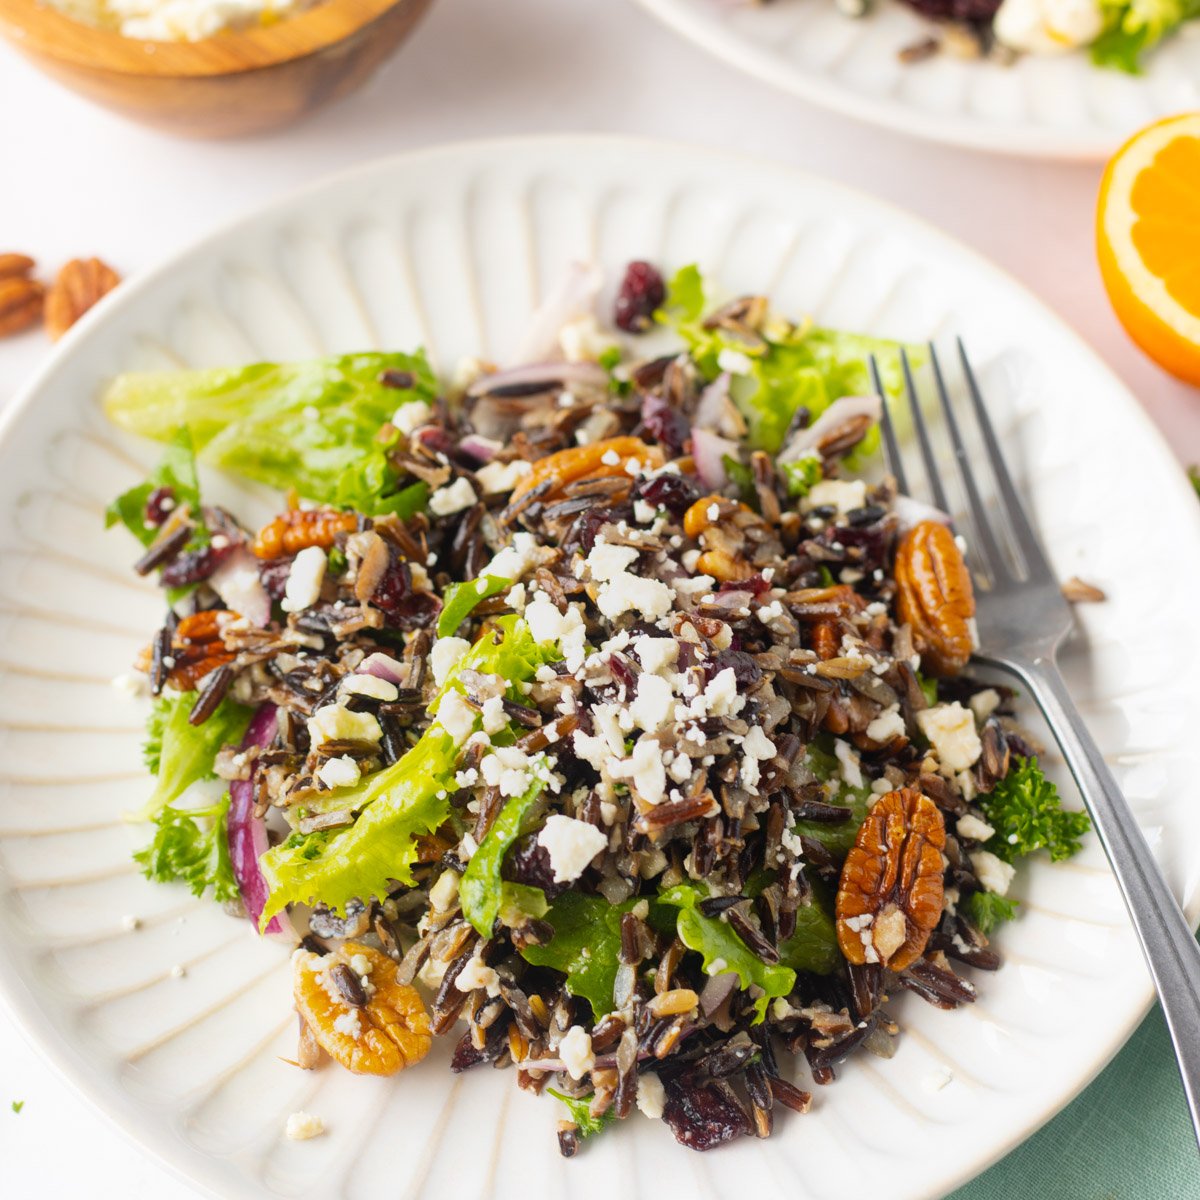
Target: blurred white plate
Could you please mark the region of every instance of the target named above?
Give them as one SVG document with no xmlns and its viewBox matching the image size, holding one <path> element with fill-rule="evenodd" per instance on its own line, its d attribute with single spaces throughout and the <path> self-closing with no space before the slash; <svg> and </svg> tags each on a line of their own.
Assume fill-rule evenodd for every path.
<svg viewBox="0 0 1200 1200">
<path fill-rule="evenodd" d="M 656 1195 L 668 1171 L 702 1195 L 736 1195 L 753 1179 L 755 1197 L 935 1197 L 984 1166 L 1058 1110 L 1120 1046 L 1150 1001 L 1149 984 L 1097 845 L 1058 869 L 1038 861 L 1018 878 L 1023 915 L 1002 934 L 1006 969 L 978 979 L 980 1003 L 946 1014 L 907 996 L 897 1007 L 906 1032 L 892 1062 L 857 1056 L 805 1117 L 781 1115 L 776 1136 L 699 1156 L 678 1147 L 659 1123 L 633 1119 L 566 1163 L 556 1152 L 556 1104 L 518 1092 L 509 1073 L 448 1074 L 446 1046 L 419 1067 L 387 1082 L 328 1069 L 309 1075 L 283 1062 L 295 1049 L 287 953 L 209 904 L 142 880 L 128 856 L 146 835 L 120 821 L 148 790 L 138 757 L 142 705 L 110 687 L 161 616 L 159 597 L 128 570 L 134 547 L 121 533 L 101 533 L 101 505 L 142 473 L 156 451 L 107 429 L 95 402 L 99 385 L 122 368 L 225 363 L 424 343 L 445 371 L 467 352 L 504 359 L 535 304 L 573 258 L 593 257 L 614 273 L 634 255 L 673 267 L 696 259 L 731 291 L 766 291 L 786 310 L 839 326 L 914 339 L 962 333 L 1008 415 L 1003 424 L 1059 569 L 1104 586 L 1111 600 L 1080 611 L 1081 633 L 1067 664 L 1075 693 L 1193 916 L 1199 910 L 1200 814 L 1191 794 L 1200 703 L 1181 649 L 1192 643 L 1192 600 L 1200 590 L 1200 515 L 1167 449 L 1128 394 L 1065 327 L 1003 274 L 920 222 L 843 187 L 761 163 L 658 144 L 583 138 L 484 143 L 409 155 L 337 178 L 250 217 L 120 290 L 76 328 L 2 423 L 0 501 L 11 517 L 0 543 L 0 981 L 7 1000 L 52 1061 L 143 1146 L 219 1197 L 544 1196 Z M 283 1140 L 285 1117 L 301 1107 L 324 1117 L 329 1133 L 305 1144 Z"/>
<path fill-rule="evenodd" d="M 761 5 L 724 0 L 640 0 L 641 4 L 682 35 L 748 73 L 807 100 L 881 126 L 943 142 L 995 152 L 1066 159 L 1104 159 L 1130 135 L 1157 118 L 1200 106 L 1200 23 L 1193 23 L 1149 56 L 1142 77 L 1093 66 L 1086 51 L 1054 56 L 1024 56 L 1011 66 L 958 59 L 946 53 L 916 64 L 901 64 L 896 53 L 929 37 L 930 23 L 899 2 L 876 0 L 865 19 L 850 19 L 838 12 L 833 0 L 777 0 Z"/>
</svg>

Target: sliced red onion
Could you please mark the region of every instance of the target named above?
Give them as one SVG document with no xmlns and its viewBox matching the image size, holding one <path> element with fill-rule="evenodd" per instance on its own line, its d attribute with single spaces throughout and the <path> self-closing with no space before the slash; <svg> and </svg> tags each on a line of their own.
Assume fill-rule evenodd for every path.
<svg viewBox="0 0 1200 1200">
<path fill-rule="evenodd" d="M 717 491 L 725 487 L 729 479 L 722 459 L 727 455 L 737 458 L 737 446 L 732 442 L 708 430 L 694 428 L 692 436 L 692 455 L 698 476 L 706 488 Z"/>
<path fill-rule="evenodd" d="M 482 464 L 491 461 L 502 446 L 501 442 L 475 434 L 469 434 L 459 441 L 457 448 L 462 454 L 466 455 Z"/>
<path fill-rule="evenodd" d="M 693 428 L 718 431 L 727 405 L 730 401 L 730 386 L 732 377 L 729 372 L 721 372 L 701 393 L 693 417 Z"/>
<path fill-rule="evenodd" d="M 231 800 L 227 818 L 227 836 L 232 870 L 248 916 L 257 930 L 269 896 L 269 888 L 259 866 L 259 858 L 269 848 L 265 822 L 254 815 L 255 801 L 254 770 L 249 780 L 234 780 L 229 787 Z M 268 746 L 274 738 L 277 727 L 276 707 L 270 704 L 262 704 L 256 712 L 240 745 L 241 750 Z M 264 932 L 277 935 L 285 930 L 279 916 L 271 919 Z"/>
<path fill-rule="evenodd" d="M 832 430 L 857 417 L 869 416 L 873 422 L 878 422 L 882 414 L 882 402 L 879 396 L 853 396 L 838 398 L 823 412 L 811 426 L 798 432 L 787 445 L 779 456 L 779 462 L 790 462 L 802 457 L 806 452 L 816 447 Z"/>
<path fill-rule="evenodd" d="M 597 363 L 589 361 L 572 362 L 558 361 L 544 361 L 505 369 L 480 377 L 468 386 L 467 395 L 473 398 L 493 393 L 502 388 L 532 388 L 543 385 L 549 388 L 559 385 L 566 387 L 591 387 L 607 389 L 609 378 L 607 371 Z"/>
<path fill-rule="evenodd" d="M 356 673 L 371 675 L 396 685 L 400 685 L 405 679 L 405 668 L 400 662 L 388 655 L 378 652 L 370 655 L 359 665 Z"/>
<path fill-rule="evenodd" d="M 904 494 L 897 494 L 893 504 L 893 510 L 899 520 L 898 530 L 902 533 L 907 531 L 923 521 L 931 521 L 948 526 L 952 523 L 950 516 L 939 508 Z"/>
<path fill-rule="evenodd" d="M 220 565 L 208 581 L 228 608 L 244 617 L 254 626 L 262 628 L 269 624 L 271 617 L 271 600 L 260 578 L 258 561 L 246 548 L 239 548 Z"/>
<path fill-rule="evenodd" d="M 577 262 L 572 263 L 559 283 L 548 295 L 533 315 L 527 328 L 512 357 L 513 364 L 534 363 L 551 358 L 559 352 L 559 336 L 563 327 L 570 322 L 593 311 L 596 299 L 603 283 L 603 273 L 596 264 Z"/>
</svg>

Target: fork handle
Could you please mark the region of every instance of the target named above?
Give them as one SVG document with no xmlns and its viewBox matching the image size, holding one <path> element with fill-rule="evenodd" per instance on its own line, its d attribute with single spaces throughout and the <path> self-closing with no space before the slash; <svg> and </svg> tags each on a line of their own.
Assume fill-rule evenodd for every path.
<svg viewBox="0 0 1200 1200">
<path fill-rule="evenodd" d="M 1092 819 L 1122 893 L 1160 999 L 1173 1044 L 1198 1143 L 1200 1139 L 1200 946 L 1116 781 L 1072 701 L 1054 659 L 1043 658 L 1032 664 L 1005 664 L 1023 679 L 1054 733 Z"/>
</svg>

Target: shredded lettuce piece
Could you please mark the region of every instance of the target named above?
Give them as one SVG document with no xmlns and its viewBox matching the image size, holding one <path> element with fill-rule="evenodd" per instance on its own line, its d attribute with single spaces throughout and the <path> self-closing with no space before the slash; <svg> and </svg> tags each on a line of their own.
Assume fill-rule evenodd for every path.
<svg viewBox="0 0 1200 1200">
<path fill-rule="evenodd" d="M 142 866 L 144 877 L 155 882 L 181 882 L 187 884 L 194 895 L 200 896 L 210 889 L 215 900 L 224 903 L 239 900 L 239 891 L 232 871 L 227 834 L 227 815 L 230 803 L 229 793 L 225 793 L 220 802 L 208 808 L 189 810 L 166 806 L 157 813 L 155 834 L 151 843 L 132 857 Z"/>
<path fill-rule="evenodd" d="M 844 857 L 848 852 L 869 809 L 872 798 L 870 787 L 866 782 L 860 787 L 852 787 L 840 779 L 840 766 L 832 748 L 832 739 L 825 735 L 819 735 L 806 749 L 804 763 L 821 781 L 838 784 L 838 790 L 829 796 L 828 803 L 849 807 L 850 815 L 846 821 L 836 824 L 813 821 L 797 821 L 793 827 L 794 833 L 818 842 L 836 857 Z"/>
<path fill-rule="evenodd" d="M 1096 65 L 1112 68 L 1136 75 L 1142 73 L 1144 55 L 1188 20 L 1200 18 L 1200 0 L 1100 0 L 1106 26 L 1091 48 L 1092 59 Z"/>
<path fill-rule="evenodd" d="M 984 844 L 986 849 L 1008 863 L 1042 849 L 1046 850 L 1054 862 L 1066 859 L 1081 850 L 1080 840 L 1092 827 L 1086 812 L 1064 810 L 1055 785 L 1042 772 L 1035 757 L 1015 761 L 1008 773 L 988 794 L 979 796 L 976 801 L 996 833 Z"/>
<path fill-rule="evenodd" d="M 977 891 L 968 896 L 962 905 L 966 917 L 978 930 L 986 936 L 990 935 L 1000 924 L 1014 918 L 1016 914 L 1017 902 L 991 892 Z"/>
<path fill-rule="evenodd" d="M 816 453 L 803 456 L 793 461 L 777 464 L 785 484 L 789 496 L 797 499 L 807 495 L 814 485 L 823 479 L 823 471 L 820 457 Z"/>
<path fill-rule="evenodd" d="M 281 490 L 294 486 L 302 496 L 323 503 L 337 504 L 373 514 L 419 508 L 426 493 L 416 487 L 400 490 L 398 477 L 378 439 L 381 429 L 402 403 L 435 398 L 438 385 L 422 350 L 415 353 L 366 353 L 284 364 L 260 363 L 238 368 L 123 374 L 110 383 L 103 400 L 107 416 L 125 430 L 161 441 L 169 440 L 182 425 L 187 428 L 202 461 Z M 381 373 L 390 370 L 412 376 L 412 387 L 399 389 L 380 384 Z"/>
<path fill-rule="evenodd" d="M 348 901 L 385 895 L 395 883 L 413 884 L 412 866 L 418 853 L 417 838 L 436 829 L 450 817 L 449 793 L 455 790 L 454 774 L 459 751 L 451 735 L 435 723 L 397 763 L 338 793 L 338 806 L 360 813 L 352 826 L 305 835 L 297 833 L 265 853 L 259 862 L 271 892 L 261 924 L 292 903 L 323 903 L 336 912 L 344 912 Z M 448 689 L 462 690 L 460 676 L 464 669 L 499 675 L 508 681 L 514 699 L 517 684 L 531 680 L 539 666 L 558 658 L 557 647 L 536 643 L 523 619 L 513 616 L 499 619 L 456 664 L 429 710 L 433 714 Z"/>
<path fill-rule="evenodd" d="M 580 1098 L 571 1097 L 553 1088 L 547 1088 L 547 1093 L 562 1102 L 568 1111 L 570 1118 L 575 1125 L 578 1138 L 582 1140 L 601 1132 L 617 1119 L 615 1111 L 611 1107 L 598 1117 L 593 1117 L 590 1112 L 590 1105 L 594 1097 L 594 1093 Z"/>
<path fill-rule="evenodd" d="M 517 839 L 528 830 L 529 820 L 545 787 L 545 780 L 538 777 L 526 792 L 508 799 L 485 837 L 472 857 L 460 882 L 459 894 L 463 915 L 480 934 L 489 938 L 504 901 L 501 872 L 506 854 Z M 516 898 L 510 894 L 510 903 Z M 539 761 L 545 763 L 544 754 Z"/>
<path fill-rule="evenodd" d="M 760 343 L 751 344 L 725 329 L 705 327 L 702 320 L 707 301 L 703 277 L 695 265 L 684 266 L 670 281 L 660 318 L 683 338 L 705 379 L 712 380 L 724 369 L 733 373 L 730 395 L 748 421 L 750 446 L 774 453 L 780 450 L 795 413 L 804 406 L 814 419 L 839 397 L 872 394 L 868 359 L 875 354 L 886 391 L 897 396 L 903 385 L 897 342 L 806 325 L 795 326 L 780 320 L 767 320 Z M 872 429 L 856 449 L 858 456 L 872 452 L 878 444 L 878 430 Z"/>
<path fill-rule="evenodd" d="M 634 898 L 614 906 L 601 896 L 568 891 L 550 904 L 543 918 L 554 928 L 554 937 L 546 944 L 524 946 L 519 953 L 532 965 L 549 967 L 566 974 L 566 985 L 571 994 L 586 999 L 592 1008 L 594 1018 L 598 1020 L 612 1010 L 614 988 L 618 967 L 621 917 L 638 903 Z"/>
<path fill-rule="evenodd" d="M 699 912 L 696 906 L 707 895 L 707 890 L 694 884 L 680 883 L 659 894 L 657 903 L 677 908 L 677 935 L 686 947 L 701 954 L 705 973 L 714 975 L 727 971 L 736 972 L 741 990 L 757 987 L 764 993 L 755 1000 L 756 1024 L 764 1019 L 768 1002 L 774 998 L 788 995 L 795 985 L 796 973 L 790 967 L 763 962 L 743 941 L 730 924 L 715 917 L 706 917 Z"/>
<path fill-rule="evenodd" d="M 224 746 L 239 743 L 249 722 L 253 710 L 226 698 L 203 724 L 196 726 L 189 724 L 188 717 L 196 698 L 196 692 L 188 692 L 169 698 L 159 698 L 147 721 L 147 735 L 142 754 L 157 777 L 155 789 L 144 805 L 131 818 L 135 820 L 148 820 L 179 798 L 193 783 L 213 777 L 215 756 Z"/>
<path fill-rule="evenodd" d="M 476 579 L 452 585 L 446 589 L 436 631 L 439 638 L 453 636 L 478 604 L 510 587 L 511 580 L 485 574 Z"/>
</svg>

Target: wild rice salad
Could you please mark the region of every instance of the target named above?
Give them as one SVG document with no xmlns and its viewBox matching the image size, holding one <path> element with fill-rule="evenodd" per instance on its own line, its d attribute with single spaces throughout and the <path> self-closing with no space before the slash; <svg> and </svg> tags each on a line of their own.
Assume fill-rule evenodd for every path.
<svg viewBox="0 0 1200 1200">
<path fill-rule="evenodd" d="M 1077 850 L 1087 818 L 1064 810 L 1012 716 L 1010 691 L 963 675 L 973 644 L 971 583 L 946 516 L 900 495 L 876 465 L 878 401 L 864 361 L 877 354 L 888 386 L 898 383 L 895 345 L 785 321 L 754 295 L 711 309 L 694 266 L 670 280 L 639 261 L 622 278 L 611 333 L 589 315 L 598 279 L 580 267 L 536 319 L 517 367 L 472 363 L 443 391 L 422 354 L 359 354 L 326 361 L 117 378 L 105 402 L 119 426 L 169 443 L 162 466 L 109 510 L 146 547 L 135 568 L 167 589 L 168 616 L 136 664 L 154 697 L 145 753 L 157 785 L 141 813 L 155 832 L 138 859 L 150 879 L 182 882 L 293 941 L 300 1068 L 316 1069 L 327 1056 L 355 1073 L 393 1074 L 425 1057 L 435 1035 L 453 1038 L 452 1070 L 511 1065 L 518 1086 L 562 1100 L 561 1152 L 638 1108 L 694 1150 L 771 1132 L 777 1112 L 810 1108 L 794 1060 L 820 1085 L 857 1049 L 890 1057 L 899 1033 L 886 1001 L 907 990 L 944 1009 L 972 1002 L 977 986 L 962 972 L 1000 967 L 988 937 L 1017 907 L 1007 895 L 1017 857 L 1042 849 L 1059 859 Z M 289 493 L 285 509 L 254 530 L 200 497 L 195 459 Z M 299 1113 L 296 1137 L 320 1128 Z"/>
</svg>

